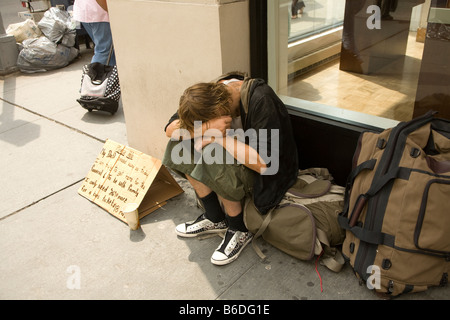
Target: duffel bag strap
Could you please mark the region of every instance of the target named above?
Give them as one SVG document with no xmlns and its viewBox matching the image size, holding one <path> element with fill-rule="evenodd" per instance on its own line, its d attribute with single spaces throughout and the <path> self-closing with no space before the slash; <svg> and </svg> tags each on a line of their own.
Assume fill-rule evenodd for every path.
<svg viewBox="0 0 450 320">
<path fill-rule="evenodd" d="M 364 242 L 375 244 L 380 244 L 392 247 L 394 247 L 395 240 L 395 236 L 381 232 L 377 231 L 369 230 L 359 226 L 353 226 L 353 227 L 349 225 L 349 221 L 346 217 L 338 216 L 338 222 L 342 228 L 351 232 L 359 239 Z"/>
</svg>

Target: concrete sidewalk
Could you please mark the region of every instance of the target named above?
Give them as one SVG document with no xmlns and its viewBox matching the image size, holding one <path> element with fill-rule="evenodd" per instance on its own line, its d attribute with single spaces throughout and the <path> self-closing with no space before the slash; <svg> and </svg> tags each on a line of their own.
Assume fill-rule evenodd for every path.
<svg viewBox="0 0 450 320">
<path fill-rule="evenodd" d="M 322 291 L 314 261 L 306 262 L 297 260 L 262 242 L 261 247 L 268 258 L 262 262 L 250 246 L 245 249 L 237 261 L 222 267 L 211 265 L 210 256 L 222 240 L 217 236 L 203 240 L 178 238 L 174 231 L 176 225 L 199 216 L 200 211 L 196 206 L 193 192 L 185 182 L 178 180 L 186 192 L 168 201 L 166 205 L 141 220 L 142 229 L 130 232 L 128 226 L 76 192 L 107 138 L 127 145 L 125 121 L 122 108 L 113 116 L 105 113 L 89 113 L 77 103 L 82 65 L 89 62 L 92 55 L 92 50 L 82 50 L 82 57 L 63 69 L 37 74 L 14 73 L 0 80 L 1 113 L 0 120 L 0 172 L 2 185 L 0 212 L 0 299 L 89 299 L 236 300 L 260 300 L 348 299 L 377 300 L 375 294 L 359 283 L 348 264 L 340 273 L 336 274 L 318 265 L 323 287 Z M 450 299 L 450 288 L 432 288 L 423 293 L 402 296 L 398 299 Z"/>
</svg>

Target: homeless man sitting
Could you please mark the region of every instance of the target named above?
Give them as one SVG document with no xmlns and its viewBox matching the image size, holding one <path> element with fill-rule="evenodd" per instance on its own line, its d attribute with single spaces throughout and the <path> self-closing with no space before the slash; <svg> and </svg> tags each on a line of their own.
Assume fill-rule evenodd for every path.
<svg viewBox="0 0 450 320">
<path fill-rule="evenodd" d="M 286 107 L 271 88 L 261 79 L 250 78 L 238 72 L 233 72 L 222 76 L 212 82 L 196 84 L 186 89 L 180 99 L 179 109 L 171 118 L 165 128 L 166 135 L 171 138 L 167 146 L 163 160 L 163 164 L 187 179 L 195 191 L 205 212 L 195 220 L 178 225 L 175 232 L 182 237 L 195 237 L 203 234 L 226 232 L 222 242 L 212 255 L 211 262 L 217 265 L 225 265 L 235 260 L 253 236 L 246 228 L 243 217 L 243 205 L 246 197 L 252 197 L 255 206 L 261 214 L 265 214 L 279 203 L 287 190 L 295 183 L 298 169 L 297 153 L 289 116 Z"/>
</svg>

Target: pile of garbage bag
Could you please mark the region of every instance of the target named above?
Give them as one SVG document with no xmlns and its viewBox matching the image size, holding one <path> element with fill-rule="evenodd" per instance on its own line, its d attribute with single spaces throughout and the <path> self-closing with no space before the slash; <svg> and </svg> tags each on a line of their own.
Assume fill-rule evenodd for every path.
<svg viewBox="0 0 450 320">
<path fill-rule="evenodd" d="M 74 48 L 76 37 L 76 23 L 67 11 L 52 7 L 45 12 L 43 18 L 36 24 L 33 20 L 29 19 L 20 23 L 9 25 L 6 31 L 7 34 L 14 36 L 19 46 L 20 51 L 17 62 L 18 68 L 23 72 L 28 73 L 43 72 L 67 66 L 70 62 L 78 56 L 78 49 Z"/>
</svg>

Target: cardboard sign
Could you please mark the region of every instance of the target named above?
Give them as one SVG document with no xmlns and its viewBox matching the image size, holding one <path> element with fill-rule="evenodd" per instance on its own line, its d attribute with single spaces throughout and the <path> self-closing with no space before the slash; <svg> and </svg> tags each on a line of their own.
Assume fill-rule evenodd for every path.
<svg viewBox="0 0 450 320">
<path fill-rule="evenodd" d="M 126 223 L 125 217 L 122 211 L 122 207 L 127 203 L 135 203 L 139 204 L 139 218 L 143 217 L 166 204 L 167 200 L 183 192 L 182 188 L 178 184 L 166 168 L 162 165 L 161 160 L 152 157 L 134 149 L 115 142 L 111 140 L 107 140 L 78 191 L 80 195 L 88 199 L 104 209 L 114 216 Z"/>
</svg>

